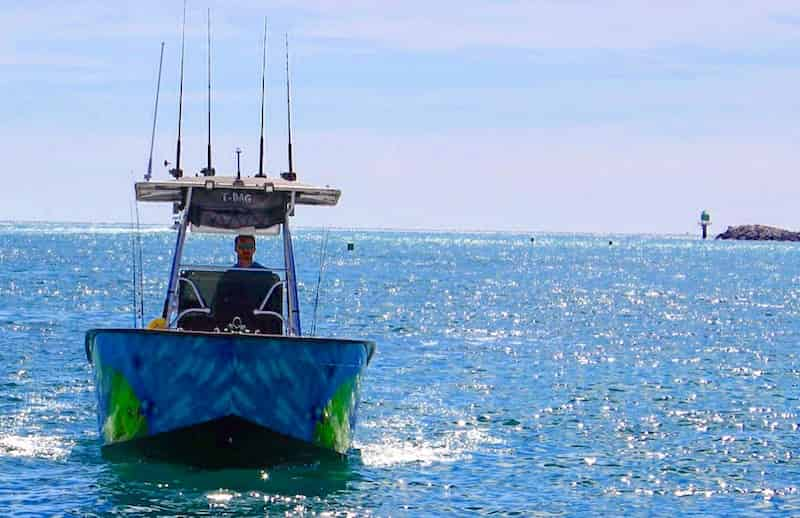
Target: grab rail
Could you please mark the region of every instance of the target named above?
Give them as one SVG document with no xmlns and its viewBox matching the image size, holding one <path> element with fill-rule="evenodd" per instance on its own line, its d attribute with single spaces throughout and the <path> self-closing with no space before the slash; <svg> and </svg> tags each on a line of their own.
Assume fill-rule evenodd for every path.
<svg viewBox="0 0 800 518">
<path fill-rule="evenodd" d="M 179 277 L 179 282 L 185 282 L 191 287 L 197 300 L 201 307 L 199 308 L 189 308 L 182 310 L 168 326 L 171 327 L 179 322 L 186 315 L 192 313 L 198 313 L 208 315 L 211 313 L 211 309 L 206 304 L 195 283 L 191 280 L 183 277 Z"/>
<path fill-rule="evenodd" d="M 182 311 L 171 324 L 177 325 L 181 318 L 188 314 L 193 313 L 198 313 L 208 315 L 212 312 L 210 308 L 189 308 Z"/>
<path fill-rule="evenodd" d="M 267 293 L 262 302 L 256 311 L 262 311 L 276 288 L 279 286 L 281 286 L 285 285 L 285 281 L 281 281 L 279 282 L 274 284 Z"/>
<path fill-rule="evenodd" d="M 191 287 L 193 291 L 195 296 L 202 308 L 206 308 L 208 307 L 200 293 L 195 283 L 191 280 L 183 277 L 179 277 L 179 282 L 183 282 L 188 283 Z"/>
<path fill-rule="evenodd" d="M 267 293 L 262 302 L 258 308 L 253 310 L 253 314 L 257 316 L 264 315 L 272 316 L 277 318 L 280 320 L 282 328 L 286 329 L 285 328 L 286 323 L 284 317 L 280 314 L 274 311 L 264 310 L 264 308 L 268 302 L 274 292 L 279 286 L 284 286 L 286 281 L 281 281 L 274 284 Z M 281 303 L 283 306 L 283 301 Z"/>
</svg>

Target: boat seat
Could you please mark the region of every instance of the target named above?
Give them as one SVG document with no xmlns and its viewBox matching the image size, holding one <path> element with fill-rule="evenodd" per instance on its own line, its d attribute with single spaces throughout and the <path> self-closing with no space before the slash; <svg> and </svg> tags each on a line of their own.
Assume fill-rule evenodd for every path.
<svg viewBox="0 0 800 518">
<path fill-rule="evenodd" d="M 212 271 L 192 270 L 182 271 L 179 293 L 179 316 L 178 327 L 189 330 L 208 331 L 227 328 L 237 316 L 248 331 L 269 334 L 283 334 L 283 321 L 275 315 L 263 312 L 271 312 L 281 316 L 283 304 L 282 284 L 279 276 L 268 270 L 251 270 L 231 269 L 226 271 Z M 262 308 L 261 304 L 269 293 L 269 298 Z M 260 310 L 262 314 L 254 314 L 254 310 Z M 183 313 L 188 309 L 198 310 Z"/>
</svg>

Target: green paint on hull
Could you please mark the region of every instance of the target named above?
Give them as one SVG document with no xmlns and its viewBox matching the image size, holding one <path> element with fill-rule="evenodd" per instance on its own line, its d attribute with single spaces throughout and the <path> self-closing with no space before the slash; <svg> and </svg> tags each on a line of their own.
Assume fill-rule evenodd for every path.
<svg viewBox="0 0 800 518">
<path fill-rule="evenodd" d="M 356 379 L 354 378 L 341 385 L 323 410 L 322 415 L 315 428 L 314 439 L 314 444 L 345 454 L 350 445 L 350 412 L 354 405 L 354 399 L 356 395 Z"/>
<path fill-rule="evenodd" d="M 129 440 L 147 435 L 147 423 L 144 415 L 142 415 L 140 402 L 127 380 L 119 372 L 113 372 L 112 377 L 109 401 L 108 415 L 103 428 L 106 444 Z"/>
</svg>

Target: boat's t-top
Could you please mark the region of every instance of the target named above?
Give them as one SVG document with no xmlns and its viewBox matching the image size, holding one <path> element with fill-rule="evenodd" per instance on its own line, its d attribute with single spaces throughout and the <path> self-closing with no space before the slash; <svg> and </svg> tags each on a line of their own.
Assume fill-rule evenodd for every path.
<svg viewBox="0 0 800 518">
<path fill-rule="evenodd" d="M 199 176 L 165 181 L 140 182 L 135 185 L 137 202 L 172 202 L 174 213 L 178 215 L 177 226 L 178 232 L 160 327 L 191 331 L 220 332 L 244 332 L 301 336 L 294 257 L 289 219 L 297 205 L 336 205 L 341 191 L 328 187 L 318 187 L 282 178 L 264 177 L 237 178 L 233 177 Z M 187 231 L 246 235 L 282 235 L 284 264 L 282 268 L 225 268 L 182 264 L 182 253 Z"/>
</svg>

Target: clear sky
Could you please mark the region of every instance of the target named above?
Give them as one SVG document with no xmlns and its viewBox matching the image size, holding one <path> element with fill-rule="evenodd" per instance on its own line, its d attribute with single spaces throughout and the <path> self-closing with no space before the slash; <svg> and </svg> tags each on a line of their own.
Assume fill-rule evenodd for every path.
<svg viewBox="0 0 800 518">
<path fill-rule="evenodd" d="M 217 174 L 234 172 L 236 146 L 243 148 L 243 170 L 252 174 L 257 168 L 261 42 L 264 15 L 269 22 L 267 164 L 272 175 L 286 168 L 285 93 L 283 85 L 283 33 L 289 32 L 292 58 L 295 168 L 302 180 L 340 187 L 344 192 L 338 208 L 307 208 L 299 211 L 294 224 L 351 227 L 440 228 L 551 231 L 695 233 L 701 209 L 709 209 L 717 232 L 732 224 L 761 223 L 800 229 L 798 161 L 800 138 L 800 2 L 715 0 L 654 2 L 598 0 L 458 1 L 322 1 L 188 0 L 183 168 L 190 174 L 205 166 L 206 10 L 211 7 L 214 53 L 214 149 Z M 3 162 L 0 220 L 128 222 L 133 178 L 140 179 L 146 169 L 160 41 L 167 42 L 154 162 L 174 161 L 181 12 L 181 0 L 110 2 L 97 0 L 5 2 L 0 12 L 0 143 Z M 147 222 L 168 222 L 168 209 L 150 209 L 143 212 Z M 158 165 L 155 177 L 167 178 L 165 167 Z"/>
</svg>

